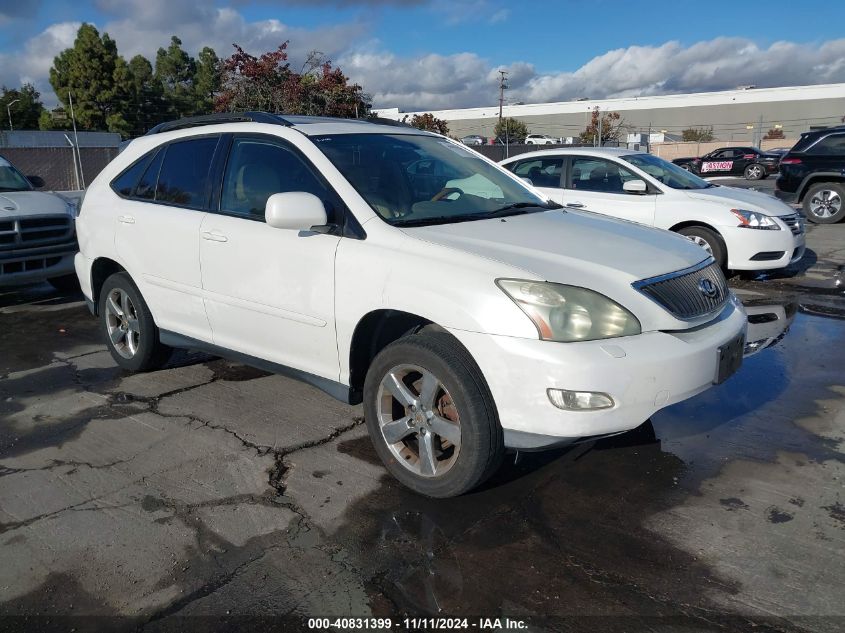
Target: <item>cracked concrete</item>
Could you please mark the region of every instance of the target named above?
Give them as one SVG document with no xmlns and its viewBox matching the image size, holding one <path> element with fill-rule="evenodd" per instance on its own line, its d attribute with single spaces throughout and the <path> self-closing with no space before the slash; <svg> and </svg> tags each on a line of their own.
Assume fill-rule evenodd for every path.
<svg viewBox="0 0 845 633">
<path fill-rule="evenodd" d="M 459 499 L 431 501 L 409 493 L 386 474 L 370 444 L 359 407 L 344 406 L 302 383 L 196 353 L 178 353 L 162 371 L 130 376 L 116 368 L 100 343 L 96 325 L 79 301 L 57 299 L 39 287 L 0 298 L 0 615 L 42 616 L 85 615 L 134 616 L 123 624 L 154 631 L 183 626 L 182 616 L 214 616 L 237 626 L 245 616 L 274 616 L 276 624 L 301 629 L 307 616 L 504 615 L 531 617 L 537 628 L 580 630 L 619 628 L 654 630 L 670 623 L 692 630 L 832 631 L 845 625 L 843 450 L 845 443 L 845 382 L 840 357 L 845 335 L 845 301 L 832 292 L 735 279 L 747 302 L 797 305 L 788 333 L 748 360 L 734 379 L 688 402 L 664 410 L 634 432 L 567 450 L 525 456 L 506 465 L 480 490 Z"/>
</svg>

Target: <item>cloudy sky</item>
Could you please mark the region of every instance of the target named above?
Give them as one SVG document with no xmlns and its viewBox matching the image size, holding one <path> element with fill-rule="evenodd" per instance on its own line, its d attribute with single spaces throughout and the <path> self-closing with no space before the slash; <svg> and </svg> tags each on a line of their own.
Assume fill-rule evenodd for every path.
<svg viewBox="0 0 845 633">
<path fill-rule="evenodd" d="M 47 77 L 54 55 L 72 44 L 78 24 L 86 20 L 112 35 L 126 59 L 140 52 L 152 59 L 158 47 L 166 46 L 172 33 L 178 35 L 191 55 L 207 44 L 226 57 L 234 41 L 256 55 L 290 39 L 291 61 L 297 65 L 310 50 L 321 50 L 373 96 L 375 106 L 410 110 L 491 105 L 497 101 L 497 69 L 510 71 L 509 101 L 534 102 L 729 89 L 741 85 L 774 86 L 845 82 L 845 0 L 763 0 L 758 2 L 665 0 L 548 0 L 541 2 L 491 0 L 169 0 L 0 0 L 0 83 L 14 87 L 25 81 L 37 84 L 48 106 L 55 102 Z"/>
</svg>

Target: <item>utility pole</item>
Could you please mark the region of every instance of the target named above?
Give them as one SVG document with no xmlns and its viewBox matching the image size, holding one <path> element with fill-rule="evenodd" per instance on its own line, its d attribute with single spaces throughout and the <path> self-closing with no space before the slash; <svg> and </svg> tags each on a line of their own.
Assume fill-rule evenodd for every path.
<svg viewBox="0 0 845 633">
<path fill-rule="evenodd" d="M 17 103 L 21 99 L 16 99 L 14 100 L 13 100 L 7 104 L 7 111 L 9 123 L 9 127 L 10 131 L 13 131 L 11 112 L 10 109 L 13 104 Z"/>
<path fill-rule="evenodd" d="M 499 70 L 500 77 L 499 84 L 499 89 L 500 93 L 499 100 L 499 121 L 501 121 L 503 117 L 504 90 L 508 89 L 507 83 L 507 71 L 503 70 Z"/>
</svg>

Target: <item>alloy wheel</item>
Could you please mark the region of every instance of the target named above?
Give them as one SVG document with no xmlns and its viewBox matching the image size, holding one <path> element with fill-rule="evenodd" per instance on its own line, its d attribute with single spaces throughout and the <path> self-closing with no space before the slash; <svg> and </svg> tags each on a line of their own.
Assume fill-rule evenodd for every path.
<svg viewBox="0 0 845 633">
<path fill-rule="evenodd" d="M 712 247 L 708 241 L 701 237 L 696 235 L 691 235 L 686 237 L 687 238 L 704 249 L 708 254 L 713 255 Z"/>
<path fill-rule="evenodd" d="M 106 301 L 105 310 L 106 327 L 109 339 L 115 350 L 123 357 L 127 359 L 133 358 L 137 352 L 140 344 L 140 326 L 136 309 L 129 295 L 123 289 L 115 288 L 110 291 Z"/>
<path fill-rule="evenodd" d="M 415 474 L 424 477 L 439 477 L 451 469 L 456 462 L 461 446 L 461 434 L 460 419 L 454 400 L 440 380 L 430 371 L 414 365 L 398 365 L 389 370 L 380 383 L 377 398 L 377 412 L 380 431 L 387 446 L 399 463 Z"/>
<path fill-rule="evenodd" d="M 814 193 L 810 201 L 810 212 L 817 217 L 822 218 L 829 218 L 838 213 L 842 207 L 842 199 L 837 191 L 829 189 L 822 189 Z"/>
<path fill-rule="evenodd" d="M 762 168 L 757 165 L 753 165 L 748 169 L 748 174 L 751 179 L 759 179 L 762 175 Z"/>
</svg>

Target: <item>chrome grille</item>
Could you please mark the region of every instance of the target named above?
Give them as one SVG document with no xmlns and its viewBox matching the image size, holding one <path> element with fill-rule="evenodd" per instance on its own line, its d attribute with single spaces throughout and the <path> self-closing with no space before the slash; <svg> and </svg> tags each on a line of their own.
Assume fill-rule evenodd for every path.
<svg viewBox="0 0 845 633">
<path fill-rule="evenodd" d="M 724 275 L 711 257 L 709 259 L 693 267 L 672 273 L 635 282 L 632 286 L 660 305 L 676 317 L 684 320 L 697 318 L 719 310 L 725 303 L 728 297 L 728 288 Z M 711 286 L 714 292 L 713 296 L 708 296 L 701 287 Z"/>
<path fill-rule="evenodd" d="M 31 247 L 46 246 L 70 241 L 73 236 L 73 219 L 67 216 L 58 215 L 42 217 L 6 219 L 0 220 L 0 250 L 18 249 Z"/>
<path fill-rule="evenodd" d="M 790 229 L 793 234 L 796 235 L 803 233 L 803 223 L 802 219 L 800 215 L 796 213 L 796 214 L 785 216 L 780 216 L 780 218 Z"/>
</svg>

